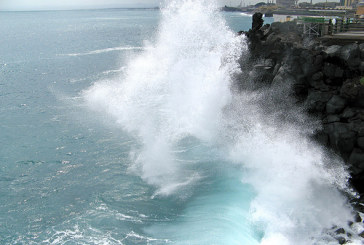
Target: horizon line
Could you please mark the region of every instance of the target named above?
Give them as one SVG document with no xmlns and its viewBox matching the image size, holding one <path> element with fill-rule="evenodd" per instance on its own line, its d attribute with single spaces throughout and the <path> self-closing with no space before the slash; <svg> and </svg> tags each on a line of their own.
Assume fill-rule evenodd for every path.
<svg viewBox="0 0 364 245">
<path fill-rule="evenodd" d="M 104 7 L 86 8 L 82 8 L 66 9 L 68 8 L 62 9 L 19 9 L 1 9 L 0 12 L 32 12 L 51 11 L 80 11 L 85 10 L 83 11 L 92 10 L 106 10 L 119 9 L 132 10 L 145 9 L 154 10 L 158 10 L 161 8 L 158 6 L 154 6 L 156 7 Z"/>
</svg>

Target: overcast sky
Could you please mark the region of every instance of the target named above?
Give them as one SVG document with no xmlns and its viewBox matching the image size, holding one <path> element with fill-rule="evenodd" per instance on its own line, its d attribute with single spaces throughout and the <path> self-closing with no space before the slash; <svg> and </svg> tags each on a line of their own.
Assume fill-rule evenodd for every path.
<svg viewBox="0 0 364 245">
<path fill-rule="evenodd" d="M 56 9 L 72 9 L 95 8 L 125 7 L 154 7 L 159 6 L 159 3 L 164 0 L 0 0 L 0 10 L 33 10 Z M 240 2 L 240 0 L 216 0 L 222 5 L 226 4 L 228 5 L 237 6 Z M 256 3 L 262 0 L 245 0 L 245 4 L 252 3 Z"/>
</svg>

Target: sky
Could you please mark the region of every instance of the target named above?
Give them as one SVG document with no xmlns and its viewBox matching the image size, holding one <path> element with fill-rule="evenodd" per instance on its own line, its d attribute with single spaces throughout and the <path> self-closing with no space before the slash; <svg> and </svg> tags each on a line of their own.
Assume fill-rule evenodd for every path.
<svg viewBox="0 0 364 245">
<path fill-rule="evenodd" d="M 58 9 L 77 9 L 100 8 L 127 7 L 155 7 L 159 5 L 162 0 L 0 0 L 0 10 L 35 10 Z M 222 6 L 226 4 L 228 5 L 237 6 L 240 2 L 240 0 L 217 0 L 220 5 Z M 245 0 L 246 3 L 255 3 L 263 0 Z"/>
</svg>

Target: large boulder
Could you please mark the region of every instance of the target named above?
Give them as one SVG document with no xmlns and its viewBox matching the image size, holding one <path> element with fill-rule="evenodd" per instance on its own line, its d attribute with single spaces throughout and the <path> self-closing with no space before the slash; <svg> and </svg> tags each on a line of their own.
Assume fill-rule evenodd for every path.
<svg viewBox="0 0 364 245">
<path fill-rule="evenodd" d="M 364 150 L 364 137 L 358 137 L 357 142 L 358 147 Z"/>
<path fill-rule="evenodd" d="M 361 54 L 357 51 L 359 51 L 359 45 L 355 43 L 347 45 L 346 45 L 341 48 L 339 55 L 343 60 L 348 61 L 349 59 L 358 57 L 358 54 Z"/>
<path fill-rule="evenodd" d="M 346 107 L 341 115 L 341 118 L 346 121 L 347 121 L 351 118 L 352 118 L 356 115 L 356 111 L 352 108 L 350 107 Z"/>
<path fill-rule="evenodd" d="M 263 14 L 259 12 L 258 12 L 254 13 L 254 14 L 252 18 L 252 31 L 254 32 L 259 30 L 263 25 L 264 21 L 262 17 L 263 17 Z"/>
<path fill-rule="evenodd" d="M 299 46 L 302 41 L 302 39 L 300 35 L 296 32 L 290 32 L 282 34 L 282 42 L 286 43 L 291 44 L 296 47 Z"/>
<path fill-rule="evenodd" d="M 296 82 L 296 80 L 294 76 L 289 72 L 292 69 L 286 63 L 279 68 L 278 72 L 274 78 L 272 82 L 275 86 L 276 85 L 284 83 L 295 84 Z"/>
<path fill-rule="evenodd" d="M 329 92 L 323 92 L 315 90 L 312 90 L 308 92 L 308 95 L 306 100 L 304 104 L 307 109 L 311 112 L 323 112 L 325 108 L 326 104 L 331 98 L 333 95 L 333 93 Z"/>
<path fill-rule="evenodd" d="M 364 110 L 362 109 L 358 109 L 356 115 L 356 119 L 360 120 L 364 122 Z"/>
<path fill-rule="evenodd" d="M 339 57 L 345 61 L 350 67 L 355 67 L 359 66 L 361 60 L 360 59 L 360 52 L 359 45 L 355 43 L 347 45 L 346 45 L 340 49 Z"/>
<path fill-rule="evenodd" d="M 333 90 L 332 87 L 326 84 L 327 83 L 327 79 L 325 84 L 324 77 L 324 76 L 322 72 L 320 71 L 312 75 L 311 79 L 308 79 L 308 81 L 309 85 L 317 90 L 319 90 L 325 92 Z"/>
<path fill-rule="evenodd" d="M 349 127 L 350 130 L 356 132 L 356 133 L 358 136 L 359 137 L 364 137 L 364 121 L 360 120 L 353 120 L 348 123 Z"/>
<path fill-rule="evenodd" d="M 361 43 L 359 46 L 360 52 L 360 56 L 363 61 L 364 59 L 364 43 Z"/>
<path fill-rule="evenodd" d="M 363 76 L 364 74 L 364 61 L 361 61 L 359 66 L 359 70 Z M 364 57 L 361 59 L 364 60 Z"/>
<path fill-rule="evenodd" d="M 360 107 L 364 108 L 364 86 L 360 84 L 358 87 L 358 95 L 354 103 L 354 105 Z"/>
<path fill-rule="evenodd" d="M 314 65 L 316 71 L 317 71 L 321 70 L 322 64 L 323 66 L 324 59 L 323 55 L 317 55 L 315 56 Z"/>
<path fill-rule="evenodd" d="M 304 77 L 305 76 L 310 76 L 317 71 L 317 66 L 315 66 L 315 57 L 307 50 L 303 50 L 300 55 L 300 59 L 299 60 Z"/>
<path fill-rule="evenodd" d="M 325 75 L 320 71 L 312 75 L 312 80 L 317 81 L 322 80 L 323 79 L 323 75 Z"/>
<path fill-rule="evenodd" d="M 319 79 L 310 79 L 309 82 L 310 86 L 318 90 L 322 91 L 323 89 L 323 88 L 327 88 L 327 86 L 324 81 L 325 80 Z M 325 91 L 329 91 L 325 89 L 324 89 Z"/>
<path fill-rule="evenodd" d="M 335 76 L 335 71 L 337 67 L 334 65 L 330 63 L 326 63 L 325 62 L 323 71 L 326 77 L 327 76 L 329 78 L 334 78 Z"/>
<path fill-rule="evenodd" d="M 289 58 L 285 59 L 282 67 L 289 73 L 296 76 L 302 76 L 303 74 L 302 68 L 300 62 L 300 57 L 295 55 L 289 55 Z"/>
<path fill-rule="evenodd" d="M 336 114 L 342 112 L 347 104 L 347 100 L 346 99 L 341 97 L 337 95 L 334 95 L 328 102 L 326 105 L 326 112 L 329 114 Z"/>
<path fill-rule="evenodd" d="M 324 65 L 323 70 L 324 75 L 330 79 L 340 79 L 338 80 L 341 85 L 342 81 L 340 78 L 342 78 L 344 75 L 344 70 L 342 69 L 338 66 L 331 63 L 326 62 Z"/>
<path fill-rule="evenodd" d="M 333 46 L 328 46 L 324 51 L 327 55 L 329 57 L 333 57 L 338 55 L 339 53 L 340 55 L 341 46 L 337 45 L 331 45 Z"/>
<path fill-rule="evenodd" d="M 363 109 L 364 105 L 364 87 L 359 81 L 355 80 L 347 80 L 343 85 L 340 90 L 340 96 L 349 100 L 349 101 L 353 106 L 362 107 Z"/>
<path fill-rule="evenodd" d="M 364 171 L 364 152 L 361 150 L 357 148 L 355 148 L 352 152 L 349 158 L 349 162 L 351 163 L 352 167 L 353 175 L 357 175 L 363 173 Z"/>
<path fill-rule="evenodd" d="M 360 85 L 350 80 L 346 80 L 340 90 L 340 96 L 341 96 L 351 101 L 357 100 L 356 99 L 359 93 L 359 87 Z"/>
<path fill-rule="evenodd" d="M 289 85 L 293 91 L 294 94 L 299 96 L 303 95 L 307 93 L 307 87 L 306 82 L 304 78 L 306 78 L 304 76 L 300 75 L 296 77 L 291 74 L 301 74 L 300 72 L 296 73 L 297 69 L 300 69 L 298 60 L 297 62 L 289 62 L 284 64 L 280 67 L 277 73 L 272 81 L 272 85 L 276 87 L 278 86 L 282 86 Z M 288 66 L 288 63 L 292 64 Z"/>
<path fill-rule="evenodd" d="M 337 115 L 328 115 L 326 119 L 327 120 L 327 124 L 328 123 L 340 122 L 341 118 Z"/>
<path fill-rule="evenodd" d="M 330 145 L 336 150 L 341 153 L 344 157 L 351 153 L 355 146 L 356 140 L 356 133 L 350 130 L 349 126 L 347 123 L 335 122 L 327 125 L 326 124 L 327 131 L 329 135 Z"/>
<path fill-rule="evenodd" d="M 272 31 L 276 33 L 279 33 L 280 32 L 280 28 L 282 24 L 281 22 L 273 22 L 271 25 Z"/>
</svg>

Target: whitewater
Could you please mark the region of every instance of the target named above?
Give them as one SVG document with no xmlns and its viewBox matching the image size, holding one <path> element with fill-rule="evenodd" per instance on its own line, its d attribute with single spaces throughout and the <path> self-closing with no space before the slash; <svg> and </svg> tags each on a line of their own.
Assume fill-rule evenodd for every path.
<svg viewBox="0 0 364 245">
<path fill-rule="evenodd" d="M 270 112 L 266 113 L 267 98 L 273 94 L 267 90 L 261 89 L 236 91 L 234 87 L 236 74 L 246 77 L 245 83 L 250 83 L 249 71 L 241 70 L 238 61 L 241 55 L 248 55 L 246 40 L 229 29 L 224 18 L 212 1 L 182 0 L 168 2 L 163 8 L 156 41 L 145 44 L 143 51 L 131 58 L 125 68 L 124 73 L 113 79 L 98 81 L 82 94 L 88 107 L 97 113 L 110 115 L 113 121 L 138 142 L 138 146 L 130 150 L 128 172 L 137 176 L 154 188 L 151 199 L 161 199 L 174 198 L 184 203 L 188 201 L 176 223 L 171 225 L 155 224 L 146 229 L 150 237 L 163 237 L 173 244 L 259 244 L 263 245 L 286 244 L 338 244 L 329 231 L 333 226 L 342 227 L 349 230 L 348 221 L 353 220 L 353 211 L 347 201 L 354 194 L 348 185 L 349 175 L 340 159 L 330 155 L 321 147 L 310 140 L 310 133 L 315 130 L 315 125 L 308 116 L 296 115 L 303 112 L 293 106 L 289 111 L 293 118 L 301 118 L 300 123 L 279 119 L 280 105 L 270 105 Z M 351 244 L 361 244 L 360 238 L 353 235 Z M 276 90 L 286 90 L 290 88 L 280 87 Z M 357 227 L 353 234 L 357 233 L 361 228 Z"/>
</svg>

